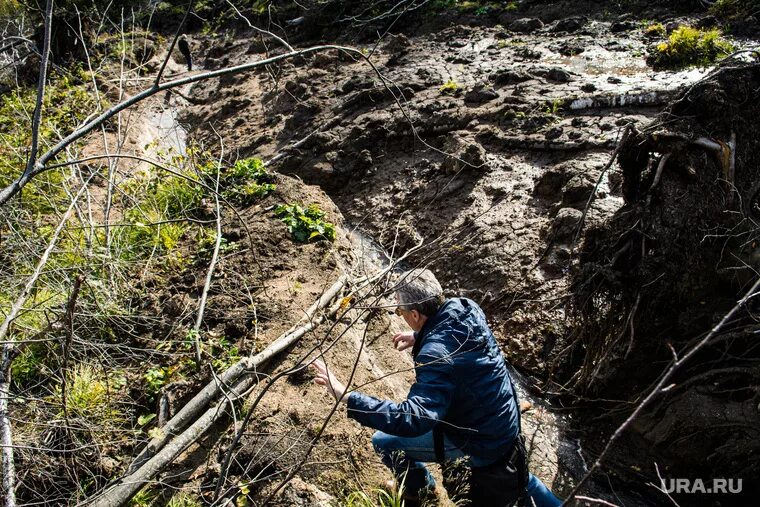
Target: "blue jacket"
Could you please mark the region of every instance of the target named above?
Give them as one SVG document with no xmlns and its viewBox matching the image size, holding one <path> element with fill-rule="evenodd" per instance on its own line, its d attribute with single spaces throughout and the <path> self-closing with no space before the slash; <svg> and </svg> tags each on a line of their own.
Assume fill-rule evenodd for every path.
<svg viewBox="0 0 760 507">
<path fill-rule="evenodd" d="M 476 303 L 466 298 L 454 298 L 446 301 L 435 315 L 429 318 L 417 336 L 413 350 L 416 378 L 406 400 L 400 403 L 379 399 L 357 392 L 350 393 L 348 400 L 348 415 L 361 424 L 395 436 L 414 437 L 427 433 L 437 424 L 441 424 L 445 435 L 467 454 L 485 459 L 498 459 L 510 450 L 519 432 L 519 415 L 506 363 L 487 324 L 484 313 Z"/>
</svg>

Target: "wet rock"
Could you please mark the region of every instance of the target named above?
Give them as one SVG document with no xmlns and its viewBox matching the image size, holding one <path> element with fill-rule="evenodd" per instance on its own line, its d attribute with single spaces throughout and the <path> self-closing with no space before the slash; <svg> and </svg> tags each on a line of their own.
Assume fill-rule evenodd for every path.
<svg viewBox="0 0 760 507">
<path fill-rule="evenodd" d="M 528 60 L 539 60 L 542 56 L 542 52 L 526 47 L 520 47 L 515 50 L 515 55 Z"/>
<path fill-rule="evenodd" d="M 477 55 L 475 52 L 468 51 L 454 56 L 449 60 L 453 63 L 458 64 L 471 64 L 475 59 Z"/>
<path fill-rule="evenodd" d="M 376 83 L 373 79 L 366 76 L 360 76 L 354 75 L 341 86 L 342 93 L 349 93 L 356 90 L 360 90 L 369 89 L 374 87 Z"/>
<path fill-rule="evenodd" d="M 523 33 L 531 33 L 544 27 L 544 23 L 539 19 L 535 18 L 521 18 L 516 20 L 509 24 L 509 29 L 514 32 Z"/>
<path fill-rule="evenodd" d="M 494 88 L 488 85 L 479 84 L 474 87 L 465 94 L 464 98 L 465 102 L 474 103 L 484 103 L 498 98 L 499 94 L 494 89 Z"/>
<path fill-rule="evenodd" d="M 548 140 L 554 140 L 562 136 L 564 130 L 560 127 L 555 127 L 553 128 L 552 128 L 546 132 L 545 137 Z"/>
<path fill-rule="evenodd" d="M 491 80 L 497 85 L 507 85 L 519 83 L 533 79 L 532 75 L 526 71 L 506 69 L 504 70 L 500 70 L 491 76 Z"/>
<path fill-rule="evenodd" d="M 626 32 L 634 29 L 638 26 L 634 21 L 625 20 L 621 21 L 617 21 L 612 23 L 609 30 L 613 33 Z"/>
<path fill-rule="evenodd" d="M 455 135 L 448 138 L 444 145 L 444 152 L 454 155 L 445 159 L 441 166 L 442 171 L 449 173 L 456 173 L 461 170 L 474 169 L 481 170 L 485 168 L 486 160 L 486 151 L 481 145 Z"/>
<path fill-rule="evenodd" d="M 592 83 L 586 83 L 581 86 L 581 90 L 584 92 L 588 93 L 593 92 L 597 90 L 597 86 Z"/>
<path fill-rule="evenodd" d="M 534 74 L 555 82 L 564 83 L 568 82 L 572 80 L 572 76 L 569 72 L 565 70 L 560 68 L 554 67 L 555 68 L 543 69 L 538 69 L 533 71 Z"/>
<path fill-rule="evenodd" d="M 392 34 L 387 37 L 388 41 L 386 45 L 386 50 L 394 54 L 405 53 L 411 48 L 413 44 L 407 36 L 403 34 Z"/>
<path fill-rule="evenodd" d="M 575 56 L 582 53 L 585 49 L 584 45 L 578 43 L 568 42 L 562 42 L 554 48 L 560 54 L 564 56 Z"/>
<path fill-rule="evenodd" d="M 574 175 L 562 188 L 562 205 L 568 207 L 584 207 L 594 188 L 594 183 L 582 174 Z"/>
<path fill-rule="evenodd" d="M 555 240 L 568 239 L 572 238 L 582 217 L 582 211 L 572 208 L 561 208 L 558 212 L 550 228 L 550 234 Z"/>
<path fill-rule="evenodd" d="M 577 31 L 581 29 L 586 24 L 587 20 L 585 17 L 570 17 L 558 21 L 552 26 L 551 31 L 556 32 L 563 32 L 572 33 Z"/>
</svg>

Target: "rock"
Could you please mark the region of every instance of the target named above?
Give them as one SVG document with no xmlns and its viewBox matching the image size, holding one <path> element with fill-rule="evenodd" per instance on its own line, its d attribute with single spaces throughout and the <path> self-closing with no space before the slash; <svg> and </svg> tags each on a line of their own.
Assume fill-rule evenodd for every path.
<svg viewBox="0 0 760 507">
<path fill-rule="evenodd" d="M 556 51 L 560 54 L 564 56 L 575 56 L 582 53 L 585 49 L 584 45 L 576 43 L 570 42 L 563 42 L 556 46 Z"/>
<path fill-rule="evenodd" d="M 575 117 L 571 122 L 572 127 L 582 127 L 587 125 L 588 124 L 587 120 L 584 119 L 579 117 Z"/>
<path fill-rule="evenodd" d="M 610 27 L 610 32 L 616 33 L 633 30 L 637 27 L 636 23 L 633 21 L 626 20 L 622 21 L 617 21 L 612 23 Z"/>
<path fill-rule="evenodd" d="M 484 170 L 486 162 L 486 151 L 481 145 L 471 141 L 463 139 L 455 134 L 446 140 L 444 144 L 444 152 L 454 155 L 445 159 L 441 166 L 442 170 L 447 173 L 456 173 L 462 170 L 475 169 Z"/>
<path fill-rule="evenodd" d="M 482 103 L 497 99 L 500 95 L 494 89 L 494 88 L 488 85 L 479 84 L 474 87 L 465 94 L 464 98 L 465 102 L 476 103 Z"/>
<path fill-rule="evenodd" d="M 533 76 L 529 73 L 525 71 L 507 69 L 509 70 L 500 70 L 491 76 L 491 80 L 497 85 L 507 85 L 519 83 L 533 79 Z"/>
<path fill-rule="evenodd" d="M 386 50 L 395 54 L 408 52 L 407 51 L 411 48 L 413 44 L 407 36 L 403 34 L 392 34 L 387 37 L 388 41 L 386 45 Z"/>
<path fill-rule="evenodd" d="M 563 69 L 554 67 L 555 68 L 533 70 L 536 75 L 543 77 L 547 79 L 555 82 L 564 83 L 568 82 L 572 80 L 572 75 L 567 71 Z"/>
<path fill-rule="evenodd" d="M 561 208 L 558 212 L 551 226 L 550 231 L 551 236 L 556 239 L 568 239 L 573 236 L 582 217 L 582 211 L 572 208 Z"/>
<path fill-rule="evenodd" d="M 521 18 L 512 22 L 508 27 L 511 31 L 521 33 L 531 33 L 544 27 L 544 23 L 539 19 L 535 18 Z"/>
<path fill-rule="evenodd" d="M 586 83 L 581 86 L 581 90 L 584 92 L 588 93 L 593 92 L 597 90 L 597 86 L 592 83 Z"/>
<path fill-rule="evenodd" d="M 546 132 L 545 137 L 548 140 L 554 140 L 562 136 L 564 130 L 560 127 L 555 127 L 550 129 L 550 130 Z"/>
<path fill-rule="evenodd" d="M 594 188 L 594 184 L 582 174 L 577 174 L 570 179 L 564 186 L 562 189 L 562 205 L 568 207 L 584 207 Z"/>
<path fill-rule="evenodd" d="M 329 507 L 334 504 L 335 500 L 332 496 L 321 490 L 316 486 L 305 482 L 298 477 L 294 477 L 283 489 L 279 495 L 283 505 L 288 505 L 294 507 Z"/>
<path fill-rule="evenodd" d="M 607 78 L 608 83 L 615 84 L 620 84 L 622 81 L 623 80 L 619 78 L 614 76 L 611 76 Z"/>
<path fill-rule="evenodd" d="M 541 52 L 531 48 L 527 47 L 520 47 L 515 50 L 515 55 L 528 60 L 539 60 L 542 56 Z"/>
<path fill-rule="evenodd" d="M 587 20 L 585 17 L 571 17 L 560 20 L 555 23 L 551 29 L 551 31 L 556 32 L 563 32 L 572 33 L 577 31 L 581 29 L 586 24 Z"/>
</svg>

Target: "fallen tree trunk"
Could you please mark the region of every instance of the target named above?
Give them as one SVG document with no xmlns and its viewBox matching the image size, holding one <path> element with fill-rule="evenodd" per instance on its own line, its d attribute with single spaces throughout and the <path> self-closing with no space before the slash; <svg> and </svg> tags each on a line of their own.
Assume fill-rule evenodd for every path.
<svg viewBox="0 0 760 507">
<path fill-rule="evenodd" d="M 254 373 L 275 356 L 293 344 L 324 320 L 324 315 L 315 318 L 316 312 L 329 304 L 345 286 L 348 278 L 344 275 L 339 278 L 305 313 L 300 322 L 307 321 L 302 325 L 293 327 L 279 337 L 267 348 L 255 356 L 244 358 L 224 372 L 220 378 L 212 380 L 161 429 L 161 434 L 154 438 L 135 460 L 126 475 L 116 484 L 109 488 L 89 505 L 95 507 L 118 506 L 126 503 L 136 493 L 202 435 L 225 414 L 225 405 L 247 392 L 258 380 L 256 374 L 239 379 L 243 373 L 252 370 Z M 211 402 L 216 399 L 224 386 L 230 386 L 225 395 L 225 399 L 206 409 Z"/>
</svg>

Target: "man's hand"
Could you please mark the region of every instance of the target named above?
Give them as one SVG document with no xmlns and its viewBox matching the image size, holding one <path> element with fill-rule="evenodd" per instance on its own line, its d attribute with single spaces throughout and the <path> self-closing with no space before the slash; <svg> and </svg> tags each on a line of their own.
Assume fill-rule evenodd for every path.
<svg viewBox="0 0 760 507">
<path fill-rule="evenodd" d="M 414 332 L 408 331 L 410 332 L 405 332 L 397 333 L 393 338 L 393 343 L 396 350 L 401 351 L 405 350 L 413 346 L 415 342 Z"/>
<path fill-rule="evenodd" d="M 328 370 L 326 364 L 321 360 L 316 360 L 310 364 L 317 372 L 314 382 L 320 385 L 326 386 L 335 399 L 342 402 L 347 403 L 347 397 L 345 396 L 346 386 L 341 382 Z"/>
</svg>

